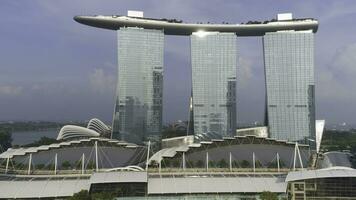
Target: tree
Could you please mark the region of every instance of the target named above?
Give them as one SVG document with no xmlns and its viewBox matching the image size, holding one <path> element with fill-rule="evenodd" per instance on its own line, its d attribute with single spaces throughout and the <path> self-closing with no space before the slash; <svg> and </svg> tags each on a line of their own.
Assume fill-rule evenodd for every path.
<svg viewBox="0 0 356 200">
<path fill-rule="evenodd" d="M 175 168 L 179 168 L 180 166 L 180 160 L 176 159 L 175 158 L 172 162 L 172 166 Z"/>
<path fill-rule="evenodd" d="M 275 161 L 271 162 L 268 163 L 268 168 L 278 168 L 278 164 L 276 159 Z M 279 164 L 280 168 L 286 167 L 285 166 L 285 165 L 283 161 L 284 160 L 279 160 Z"/>
<path fill-rule="evenodd" d="M 46 171 L 47 170 L 54 170 L 54 168 L 55 168 L 53 163 L 51 163 L 45 166 Z"/>
<path fill-rule="evenodd" d="M 249 161 L 245 160 L 242 160 L 240 165 L 241 165 L 242 168 L 246 168 L 250 167 L 250 165 Z"/>
<path fill-rule="evenodd" d="M 221 168 L 227 168 L 228 167 L 228 163 L 224 160 L 226 159 L 222 159 L 218 162 L 217 166 Z"/>
<path fill-rule="evenodd" d="M 63 161 L 62 164 L 62 168 L 65 169 L 69 169 L 71 167 L 71 163 L 70 162 L 66 160 L 67 161 Z"/>
<path fill-rule="evenodd" d="M 255 167 L 257 168 L 261 168 L 263 166 L 261 162 L 262 161 L 256 160 L 255 161 Z"/>
<path fill-rule="evenodd" d="M 117 195 L 115 193 L 107 192 L 102 192 L 98 193 L 94 193 L 91 195 L 91 199 L 94 200 L 110 200 L 114 199 Z"/>
<path fill-rule="evenodd" d="M 90 200 L 91 198 L 89 193 L 88 190 L 81 190 L 80 192 L 76 193 L 71 197 L 70 196 L 69 200 Z"/>
<path fill-rule="evenodd" d="M 163 158 L 161 161 L 161 167 L 163 168 L 167 168 L 171 167 L 171 160 L 168 158 Z"/>
<path fill-rule="evenodd" d="M 25 169 L 25 165 L 22 163 L 18 163 L 15 165 L 15 169 L 20 170 Z"/>
<path fill-rule="evenodd" d="M 198 162 L 197 160 L 195 166 L 198 168 L 203 168 L 204 166 L 204 162 L 202 160 L 198 160 Z"/>
<path fill-rule="evenodd" d="M 44 169 L 45 165 L 43 164 L 37 164 L 36 166 L 35 164 L 35 169 L 41 170 L 39 169 Z"/>
<path fill-rule="evenodd" d="M 0 129 L 0 153 L 7 150 L 7 149 L 11 147 L 12 138 L 11 131 L 8 129 Z"/>
<path fill-rule="evenodd" d="M 232 167 L 235 168 L 239 168 L 240 166 L 238 162 L 239 161 L 233 160 L 232 163 Z"/>
<path fill-rule="evenodd" d="M 277 194 L 273 193 L 269 191 L 263 191 L 260 195 L 260 199 L 263 200 L 278 200 L 278 198 Z"/>
<path fill-rule="evenodd" d="M 186 167 L 189 168 L 194 168 L 195 166 L 195 164 L 193 160 L 187 160 L 186 163 Z"/>
<path fill-rule="evenodd" d="M 175 125 L 169 125 L 171 126 L 166 127 L 168 126 L 163 127 L 162 136 L 162 138 L 170 138 L 174 137 L 185 136 L 187 134 L 187 130 L 185 129 L 177 129 L 177 128 L 173 126 Z"/>
<path fill-rule="evenodd" d="M 95 169 L 96 167 L 96 163 L 95 165 L 94 161 L 91 160 L 87 165 L 86 168 L 89 169 Z"/>
<path fill-rule="evenodd" d="M 209 166 L 209 167 L 214 168 L 216 167 L 216 162 L 212 160 L 208 162 Z"/>
<path fill-rule="evenodd" d="M 102 192 L 89 194 L 88 190 L 81 190 L 80 192 L 76 193 L 71 197 L 70 196 L 69 200 L 111 200 L 118 196 L 117 193 L 109 192 Z"/>
<path fill-rule="evenodd" d="M 49 145 L 54 143 L 58 143 L 58 141 L 56 139 L 47 137 L 41 137 L 40 140 L 38 140 L 32 143 L 24 145 L 24 147 L 34 147 L 44 145 Z"/>
</svg>

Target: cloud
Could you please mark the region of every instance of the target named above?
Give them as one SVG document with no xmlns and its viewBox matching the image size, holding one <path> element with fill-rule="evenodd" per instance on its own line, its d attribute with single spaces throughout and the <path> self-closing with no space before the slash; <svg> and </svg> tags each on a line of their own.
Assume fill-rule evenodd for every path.
<svg viewBox="0 0 356 200">
<path fill-rule="evenodd" d="M 109 74 L 105 73 L 103 69 L 100 69 L 96 68 L 89 76 L 89 81 L 92 89 L 96 92 L 98 92 L 102 94 L 110 92 L 111 94 L 114 89 L 116 84 L 115 78 L 116 77 L 111 74 Z"/>
<path fill-rule="evenodd" d="M 238 60 L 237 75 L 237 80 L 239 84 L 239 88 L 244 88 L 247 86 L 253 75 L 251 68 L 252 66 L 252 62 L 248 59 L 241 57 L 240 56 Z"/>
<path fill-rule="evenodd" d="M 4 86 L 0 86 L 0 95 L 9 96 L 17 96 L 21 94 L 22 94 L 23 90 L 23 87 L 22 86 L 18 86 L 2 85 Z"/>
<path fill-rule="evenodd" d="M 354 92 L 354 87 L 356 84 L 356 43 L 353 43 L 346 45 L 338 50 L 336 52 L 332 58 L 332 61 L 327 65 L 321 68 L 318 67 L 316 71 L 317 80 L 318 80 L 317 88 L 317 92 L 320 97 L 325 101 L 336 101 L 340 104 L 341 102 L 354 101 L 356 100 L 356 92 Z"/>
<path fill-rule="evenodd" d="M 341 49 L 336 52 L 336 55 L 332 64 L 333 69 L 340 74 L 349 77 L 347 78 L 352 78 L 352 80 L 354 80 L 356 73 L 356 42 L 345 46 Z"/>
</svg>

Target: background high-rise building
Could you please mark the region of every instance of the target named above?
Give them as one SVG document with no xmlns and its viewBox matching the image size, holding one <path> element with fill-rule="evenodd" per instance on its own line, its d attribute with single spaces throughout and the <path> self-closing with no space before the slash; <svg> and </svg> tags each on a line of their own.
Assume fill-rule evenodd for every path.
<svg viewBox="0 0 356 200">
<path fill-rule="evenodd" d="M 237 36 L 233 33 L 205 32 L 196 32 L 191 35 L 191 52 L 192 74 L 193 117 L 194 133 L 197 134 L 213 132 L 223 136 L 231 135 L 235 133 L 236 125 L 236 78 L 237 56 Z"/>
<path fill-rule="evenodd" d="M 114 114 L 112 138 L 123 139 L 127 141 L 139 142 L 150 135 L 156 135 L 160 133 L 162 125 L 162 102 L 163 80 L 163 63 L 164 41 L 164 35 L 163 31 L 159 30 L 136 28 L 121 28 L 118 31 L 118 80 L 116 104 Z"/>
<path fill-rule="evenodd" d="M 265 66 L 265 70 L 267 94 L 267 114 L 270 137 L 277 139 L 292 141 L 299 141 L 307 143 L 314 140 L 315 134 L 315 114 L 314 81 L 314 35 L 312 31 L 286 31 L 266 33 L 263 39 Z"/>
</svg>

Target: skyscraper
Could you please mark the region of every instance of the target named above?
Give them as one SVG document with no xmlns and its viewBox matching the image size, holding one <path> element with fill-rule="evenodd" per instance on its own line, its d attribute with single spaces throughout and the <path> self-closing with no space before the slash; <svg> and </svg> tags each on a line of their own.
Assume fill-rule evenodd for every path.
<svg viewBox="0 0 356 200">
<path fill-rule="evenodd" d="M 164 40 L 164 35 L 163 31 L 159 30 L 136 28 L 120 28 L 118 31 L 118 80 L 116 102 L 113 123 L 113 130 L 112 137 L 115 138 L 133 142 L 140 142 L 149 135 L 156 135 L 160 133 L 162 124 L 162 101 L 163 79 L 163 62 Z"/>
<path fill-rule="evenodd" d="M 234 134 L 236 130 L 236 77 L 237 55 L 237 36 L 233 33 L 207 32 L 194 32 L 191 36 L 191 52 L 192 74 L 193 117 L 194 129 L 194 134 L 209 133 L 214 133 L 223 136 L 228 136 Z"/>
<path fill-rule="evenodd" d="M 292 141 L 298 141 L 308 143 L 315 138 L 315 115 L 314 82 L 314 35 L 312 31 L 286 31 L 266 33 L 263 39 L 267 96 L 266 102 L 268 122 L 270 137 L 277 139 Z"/>
</svg>

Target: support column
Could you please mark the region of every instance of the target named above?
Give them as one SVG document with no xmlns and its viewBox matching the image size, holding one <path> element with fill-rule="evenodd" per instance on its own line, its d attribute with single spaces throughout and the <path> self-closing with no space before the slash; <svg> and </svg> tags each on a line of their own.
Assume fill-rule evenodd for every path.
<svg viewBox="0 0 356 200">
<path fill-rule="evenodd" d="M 208 171 L 209 167 L 209 155 L 207 151 L 206 153 L 206 171 Z"/>
<path fill-rule="evenodd" d="M 9 163 L 10 157 L 8 155 L 6 163 L 5 175 L 6 173 L 7 175 Z"/>
<path fill-rule="evenodd" d="M 229 153 L 229 167 L 231 173 L 232 171 L 232 155 L 230 151 Z"/>
<path fill-rule="evenodd" d="M 296 143 L 296 147 L 298 155 L 299 161 L 300 164 L 302 169 L 304 169 L 302 160 L 299 148 L 298 143 Z"/>
<path fill-rule="evenodd" d="M 83 152 L 82 159 L 82 169 L 81 173 L 84 174 L 85 166 L 85 155 Z"/>
<path fill-rule="evenodd" d="M 280 171 L 280 161 L 279 154 L 277 151 L 277 167 L 279 173 Z"/>
<path fill-rule="evenodd" d="M 253 171 L 254 173 L 256 171 L 255 166 L 256 168 L 255 163 L 255 153 L 253 151 Z"/>
<path fill-rule="evenodd" d="M 95 141 L 95 154 L 96 168 L 96 172 L 100 171 L 99 170 L 98 165 L 98 148 L 97 141 Z"/>
<path fill-rule="evenodd" d="M 57 156 L 57 152 L 55 155 L 54 171 L 55 176 L 57 173 L 57 162 L 58 164 Z"/>
<path fill-rule="evenodd" d="M 28 170 L 28 174 L 29 176 L 31 172 L 32 158 L 32 152 L 29 156 Z"/>
<path fill-rule="evenodd" d="M 159 164 L 159 174 L 161 174 L 161 167 L 162 159 L 160 159 Z"/>
<path fill-rule="evenodd" d="M 185 171 L 186 167 L 185 153 L 186 152 L 183 152 L 182 159 L 182 163 L 183 171 Z"/>
<path fill-rule="evenodd" d="M 148 141 L 147 155 L 146 164 L 146 171 L 148 171 L 149 162 L 150 148 L 150 141 Z"/>
</svg>

